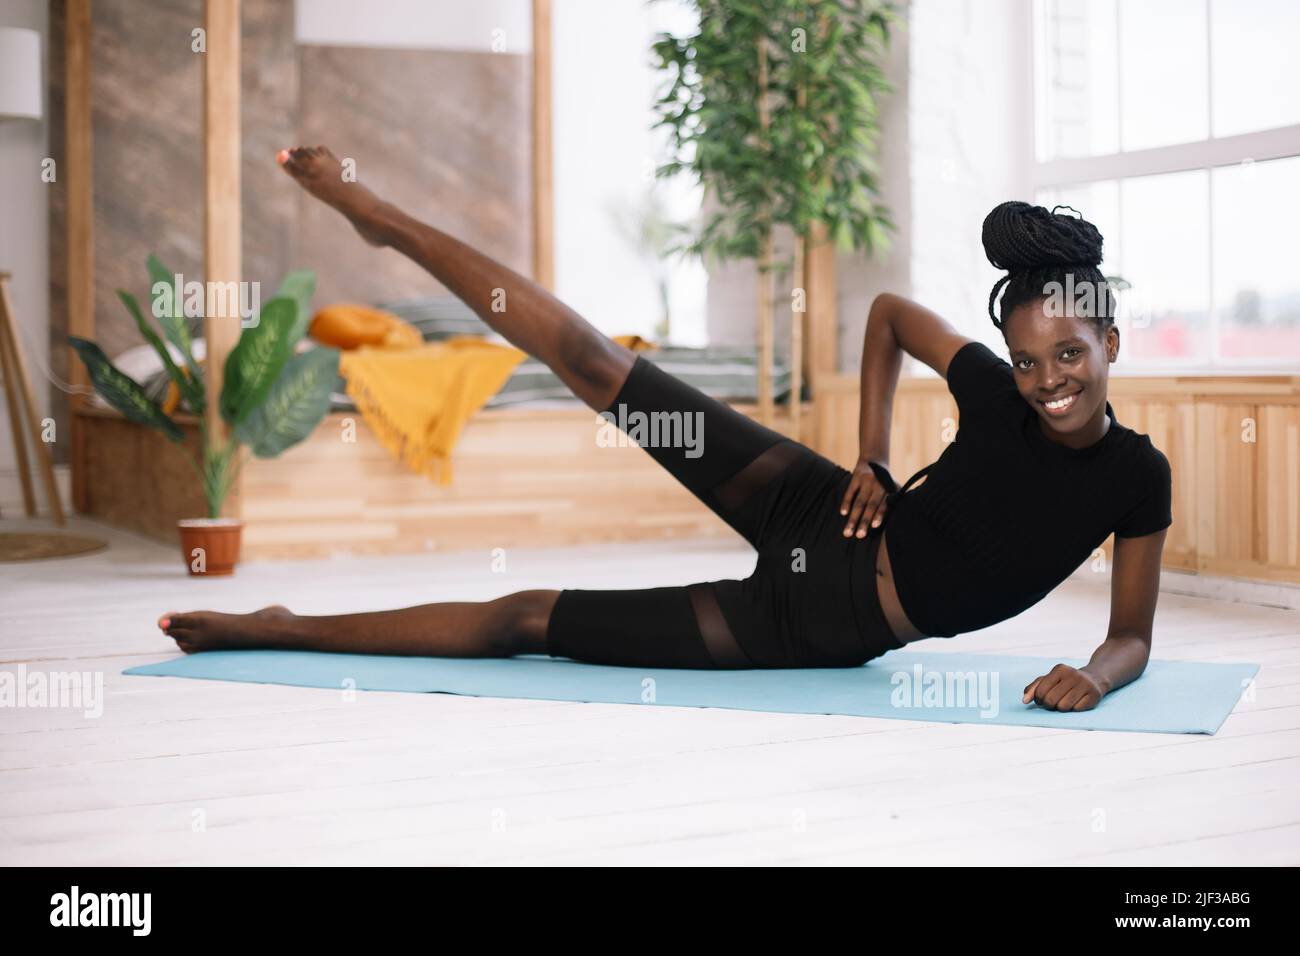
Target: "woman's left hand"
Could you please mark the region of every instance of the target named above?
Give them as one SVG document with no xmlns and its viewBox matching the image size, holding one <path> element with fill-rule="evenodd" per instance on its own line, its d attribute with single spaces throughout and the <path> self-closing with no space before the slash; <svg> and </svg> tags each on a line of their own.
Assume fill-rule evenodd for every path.
<svg viewBox="0 0 1300 956">
<path fill-rule="evenodd" d="M 1084 671 L 1061 663 L 1052 668 L 1048 673 L 1035 679 L 1025 689 L 1022 703 L 1034 702 L 1045 709 L 1063 711 L 1080 711 L 1095 708 L 1106 692 L 1096 678 Z"/>
<path fill-rule="evenodd" d="M 873 528 L 879 527 L 883 520 L 887 507 L 887 499 L 890 489 L 881 483 L 880 476 L 869 461 L 860 459 L 852 473 L 840 506 L 840 514 L 848 519 L 843 532 L 844 536 L 863 538 L 868 534 L 868 524 Z"/>
</svg>

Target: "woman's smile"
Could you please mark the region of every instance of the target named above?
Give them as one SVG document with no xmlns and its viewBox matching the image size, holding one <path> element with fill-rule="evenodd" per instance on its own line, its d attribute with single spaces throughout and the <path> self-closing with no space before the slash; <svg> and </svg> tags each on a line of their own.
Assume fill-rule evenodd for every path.
<svg viewBox="0 0 1300 956">
<path fill-rule="evenodd" d="M 1057 417 L 1062 417 L 1069 413 L 1077 404 L 1078 397 L 1083 389 L 1081 388 L 1075 391 L 1048 401 L 1040 400 L 1039 404 L 1043 407 L 1050 416 Z"/>
</svg>

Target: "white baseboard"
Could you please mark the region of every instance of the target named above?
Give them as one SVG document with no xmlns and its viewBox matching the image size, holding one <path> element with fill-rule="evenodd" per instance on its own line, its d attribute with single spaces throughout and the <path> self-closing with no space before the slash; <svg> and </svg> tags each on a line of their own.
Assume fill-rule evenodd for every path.
<svg viewBox="0 0 1300 956">
<path fill-rule="evenodd" d="M 1161 591 L 1209 598 L 1217 600 L 1296 610 L 1300 610 L 1300 586 L 1279 582 L 1248 580 L 1202 575 L 1176 570 L 1161 570 Z"/>
<path fill-rule="evenodd" d="M 1295 610 L 1300 610 L 1300 586 L 1279 582 L 1256 580 L 1197 574 L 1180 570 L 1162 569 L 1160 587 L 1162 593 L 1178 594 L 1224 601 Z M 1072 578 L 1102 583 L 1109 587 L 1111 573 L 1109 566 L 1105 572 L 1093 571 L 1089 560 L 1073 573 Z"/>
</svg>

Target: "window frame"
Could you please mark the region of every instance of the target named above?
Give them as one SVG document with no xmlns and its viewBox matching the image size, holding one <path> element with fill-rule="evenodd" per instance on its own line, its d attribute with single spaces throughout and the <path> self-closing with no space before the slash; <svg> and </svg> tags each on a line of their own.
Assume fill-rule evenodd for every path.
<svg viewBox="0 0 1300 956">
<path fill-rule="evenodd" d="M 1086 186 L 1097 183 L 1194 170 L 1206 170 L 1209 235 L 1214 235 L 1214 168 L 1300 156 L 1300 123 L 1215 138 L 1214 125 L 1212 0 L 1203 0 L 1207 33 L 1206 52 L 1207 139 L 1129 151 L 1123 149 L 1123 128 L 1117 117 L 1124 91 L 1122 72 L 1116 84 L 1116 152 L 1091 156 L 1040 160 L 1038 155 L 1039 115 L 1048 94 L 1046 51 L 1048 42 L 1046 8 L 1050 0 L 1028 0 L 1024 7 L 1030 40 L 1029 73 L 1033 93 L 1028 98 L 1027 145 L 1029 150 L 1030 188 L 1035 197 L 1040 190 Z M 1214 241 L 1209 241 L 1206 266 L 1209 282 L 1209 354 L 1206 360 L 1135 361 L 1118 374 L 1149 375 L 1153 373 L 1240 374 L 1296 374 L 1300 369 L 1300 359 L 1280 362 L 1276 358 L 1226 359 L 1218 354 L 1220 323 L 1215 298 Z M 1113 0 L 1118 32 L 1121 0 Z M 1123 222 L 1122 197 L 1118 215 Z"/>
</svg>

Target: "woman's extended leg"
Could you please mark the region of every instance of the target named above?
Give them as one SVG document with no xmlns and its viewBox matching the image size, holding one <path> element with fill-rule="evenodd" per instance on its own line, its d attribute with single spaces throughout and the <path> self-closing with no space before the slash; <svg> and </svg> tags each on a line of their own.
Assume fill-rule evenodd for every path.
<svg viewBox="0 0 1300 956">
<path fill-rule="evenodd" d="M 333 652 L 452 657 L 494 657 L 546 653 L 546 627 L 559 591 L 530 589 L 485 602 L 443 602 L 395 610 L 319 616 L 301 616 L 277 604 L 245 615 L 206 611 L 167 614 L 157 624 L 185 653 L 226 649 L 288 649 Z"/>
<path fill-rule="evenodd" d="M 608 338 L 543 287 L 432 226 L 420 222 L 376 196 L 361 183 L 344 181 L 342 164 L 327 148 L 321 146 L 282 151 L 280 158 L 283 167 L 307 192 L 341 212 L 369 243 L 395 248 L 426 269 L 491 327 L 517 347 L 547 364 L 576 396 L 597 411 L 604 410 L 614 398 L 635 361 L 635 353 Z"/>
<path fill-rule="evenodd" d="M 284 150 L 279 157 L 284 169 L 308 192 L 342 213 L 369 243 L 393 247 L 421 265 L 475 311 L 483 321 L 521 349 L 545 362 L 581 400 L 598 412 L 609 414 L 616 400 L 622 399 L 622 411 L 640 413 L 648 423 L 670 419 L 683 428 L 675 438 L 692 437 L 689 448 L 681 441 L 645 443 L 646 452 L 757 548 L 761 547 L 766 516 L 754 510 L 745 515 L 741 509 L 794 463 L 816 457 L 811 450 L 765 427 L 646 362 L 633 378 L 638 355 L 605 336 L 543 287 L 449 235 L 416 220 L 355 181 L 346 181 L 341 162 L 324 146 Z"/>
<path fill-rule="evenodd" d="M 798 488 L 812 472 L 837 468 L 809 449 L 745 417 L 609 340 L 540 286 L 451 237 L 404 214 L 357 183 L 344 181 L 338 160 L 322 147 L 282 153 L 282 165 L 310 192 L 343 213 L 369 242 L 396 247 L 428 270 L 510 342 L 547 363 L 582 401 L 602 413 L 618 404 L 620 417 L 671 426 L 669 434 L 689 441 L 648 442 L 646 451 L 760 551 L 768 541 L 783 540 L 808 512 Z M 278 606 L 242 616 L 203 612 L 165 615 L 158 623 L 186 651 L 231 647 L 285 647 L 338 652 L 485 657 L 542 652 L 601 663 L 644 666 L 709 667 L 786 666 L 802 657 L 779 646 L 780 638 L 758 612 L 762 588 L 727 580 L 681 587 L 617 591 L 524 591 L 492 602 L 431 604 L 401 610 L 319 617 L 299 617 Z M 727 618 L 743 626 L 743 644 Z"/>
</svg>

